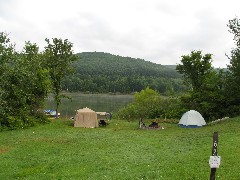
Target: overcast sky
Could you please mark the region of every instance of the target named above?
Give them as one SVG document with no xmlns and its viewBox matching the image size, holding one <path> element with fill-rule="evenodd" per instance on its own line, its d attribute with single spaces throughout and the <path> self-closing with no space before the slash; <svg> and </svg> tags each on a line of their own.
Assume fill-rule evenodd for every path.
<svg viewBox="0 0 240 180">
<path fill-rule="evenodd" d="M 229 33 L 227 25 L 229 20 L 235 17 L 240 17 L 240 0 L 0 0 L 0 31 L 9 33 L 9 37 L 19 50 L 24 46 L 25 41 L 30 41 L 37 44 L 42 48 L 46 45 L 45 38 L 58 38 L 67 39 L 74 44 L 74 53 L 83 52 L 90 52 L 94 51 L 107 52 L 118 55 L 144 59 L 159 64 L 180 64 L 181 56 L 188 54 L 193 50 L 202 50 L 203 54 L 208 53 L 213 54 L 213 65 L 216 67 L 225 67 L 230 62 L 224 54 L 230 54 L 231 49 L 234 48 L 233 35 Z"/>
</svg>

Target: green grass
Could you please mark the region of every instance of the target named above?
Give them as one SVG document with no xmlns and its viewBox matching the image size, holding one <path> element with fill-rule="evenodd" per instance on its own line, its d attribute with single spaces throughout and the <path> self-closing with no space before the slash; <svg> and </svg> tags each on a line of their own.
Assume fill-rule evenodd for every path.
<svg viewBox="0 0 240 180">
<path fill-rule="evenodd" d="M 113 120 L 106 128 L 87 129 L 85 128 L 73 128 L 73 121 L 55 120 L 48 124 L 26 129 L 0 132 L 0 179 L 89 179 L 93 180 L 100 179 L 162 179 L 172 180 L 179 179 L 209 179 L 210 173 L 210 168 L 208 163 L 211 153 L 213 132 L 218 130 L 219 136 L 219 140 L 218 153 L 222 158 L 220 167 L 217 171 L 217 179 L 231 180 L 240 179 L 239 163 L 240 157 L 240 118 L 235 118 L 224 121 L 218 124 L 197 129 L 186 129 L 177 127 L 175 124 L 160 124 L 166 127 L 164 130 L 141 130 L 137 128 L 139 123 Z"/>
</svg>

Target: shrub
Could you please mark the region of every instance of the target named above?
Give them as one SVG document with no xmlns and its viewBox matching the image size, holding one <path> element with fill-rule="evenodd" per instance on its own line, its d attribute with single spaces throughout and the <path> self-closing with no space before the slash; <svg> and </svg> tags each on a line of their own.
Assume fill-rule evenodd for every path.
<svg viewBox="0 0 240 180">
<path fill-rule="evenodd" d="M 129 116 L 136 119 L 141 118 L 146 118 L 151 119 L 158 118 L 179 119 L 186 110 L 182 105 L 180 99 L 176 97 L 174 98 L 167 98 L 163 97 L 157 92 L 149 88 L 145 88 L 147 89 L 143 90 L 139 93 L 134 94 L 134 101 L 118 111 L 117 115 L 121 117 L 125 117 Z"/>
</svg>

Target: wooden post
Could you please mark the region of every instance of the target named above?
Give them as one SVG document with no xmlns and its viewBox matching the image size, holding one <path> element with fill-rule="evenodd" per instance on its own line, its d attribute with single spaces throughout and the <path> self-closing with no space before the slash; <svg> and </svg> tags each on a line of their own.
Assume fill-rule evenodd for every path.
<svg viewBox="0 0 240 180">
<path fill-rule="evenodd" d="M 218 140 L 218 132 L 214 132 L 213 137 L 212 153 L 212 156 L 217 156 L 217 152 Z M 216 170 L 216 168 L 211 168 L 210 179 L 211 180 L 215 180 Z"/>
</svg>

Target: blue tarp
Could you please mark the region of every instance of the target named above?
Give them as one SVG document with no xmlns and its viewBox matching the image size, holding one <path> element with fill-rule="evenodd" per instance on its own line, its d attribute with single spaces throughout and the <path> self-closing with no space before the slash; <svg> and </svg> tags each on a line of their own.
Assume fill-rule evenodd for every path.
<svg viewBox="0 0 240 180">
<path fill-rule="evenodd" d="M 193 125 L 189 125 L 187 126 L 182 124 L 178 124 L 179 127 L 184 128 L 201 128 L 202 126 Z"/>
<path fill-rule="evenodd" d="M 56 111 L 54 110 L 44 110 L 44 113 L 48 114 L 52 116 L 55 116 L 56 115 Z"/>
</svg>

